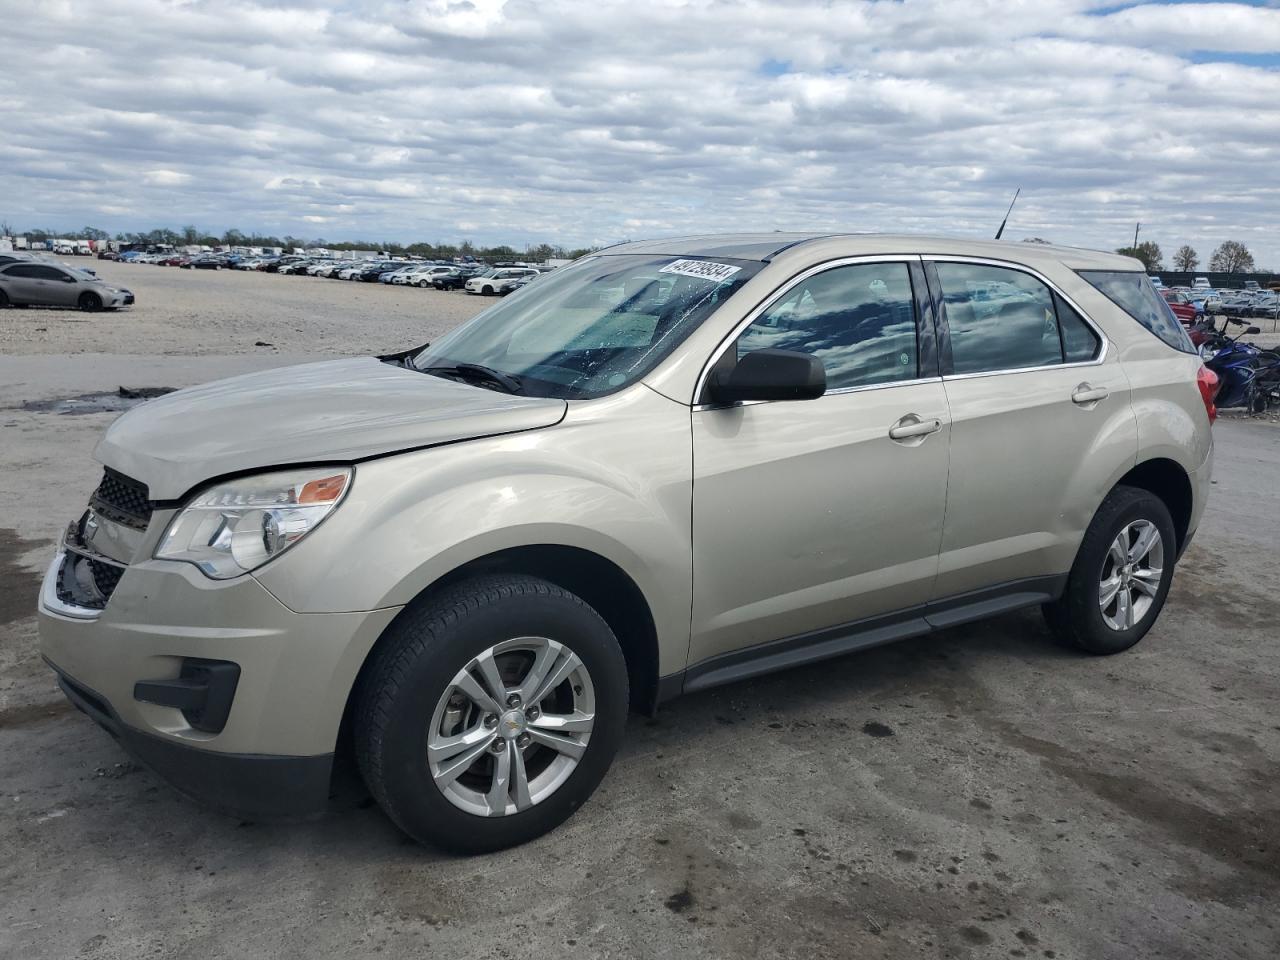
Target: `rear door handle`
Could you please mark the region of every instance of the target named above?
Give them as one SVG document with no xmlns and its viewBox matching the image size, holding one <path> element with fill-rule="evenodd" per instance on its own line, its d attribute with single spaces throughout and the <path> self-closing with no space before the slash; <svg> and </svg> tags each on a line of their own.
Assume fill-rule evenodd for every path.
<svg viewBox="0 0 1280 960">
<path fill-rule="evenodd" d="M 1077 385 L 1071 396 L 1072 402 L 1078 405 L 1085 405 L 1099 402 L 1109 396 L 1109 390 L 1103 387 L 1092 387 L 1088 382 Z"/>
<path fill-rule="evenodd" d="M 916 414 L 907 414 L 898 421 L 889 429 L 888 434 L 890 438 L 896 441 L 902 441 L 914 438 L 921 438 L 941 430 L 942 424 L 940 419 L 921 420 Z"/>
</svg>

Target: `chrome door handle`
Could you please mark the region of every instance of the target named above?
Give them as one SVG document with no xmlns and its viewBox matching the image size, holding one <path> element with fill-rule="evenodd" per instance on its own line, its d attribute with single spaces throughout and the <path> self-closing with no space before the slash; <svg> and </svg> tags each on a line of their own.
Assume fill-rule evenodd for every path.
<svg viewBox="0 0 1280 960">
<path fill-rule="evenodd" d="M 894 424 L 888 431 L 888 436 L 893 440 L 898 441 L 927 436 L 940 430 L 943 424 L 940 419 L 921 420 L 916 414 L 907 414 Z"/>
<path fill-rule="evenodd" d="M 1072 402 L 1078 405 L 1084 405 L 1096 403 L 1108 397 L 1110 391 L 1103 387 L 1092 387 L 1088 382 L 1077 385 L 1071 396 Z"/>
</svg>

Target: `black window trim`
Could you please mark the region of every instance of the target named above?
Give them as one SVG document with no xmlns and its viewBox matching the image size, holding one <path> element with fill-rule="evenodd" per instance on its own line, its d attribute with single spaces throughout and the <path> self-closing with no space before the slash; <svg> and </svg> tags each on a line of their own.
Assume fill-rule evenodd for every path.
<svg viewBox="0 0 1280 960">
<path fill-rule="evenodd" d="M 972 257 L 960 255 L 925 255 L 921 255 L 929 282 L 939 326 L 939 360 L 942 379 L 946 381 L 1096 366 L 1105 362 L 1109 353 L 1110 341 L 1100 326 L 1077 302 L 1048 277 L 1026 264 L 985 257 Z M 962 373 L 955 373 L 951 348 L 950 334 L 941 284 L 936 269 L 937 263 L 959 263 L 991 266 L 1023 273 L 1041 282 L 1075 311 L 1099 340 L 1100 346 L 1097 356 L 1091 360 Z M 1061 339 L 1061 322 L 1057 320 Z"/>
<path fill-rule="evenodd" d="M 928 292 L 921 269 L 920 254 L 886 253 L 835 258 L 805 268 L 773 288 L 734 326 L 709 355 L 696 381 L 692 410 L 697 411 L 722 408 L 703 399 L 707 383 L 720 360 L 754 322 L 798 285 L 818 274 L 846 266 L 882 263 L 900 263 L 907 266 L 913 293 L 917 339 L 917 378 L 851 386 L 826 391 L 823 396 L 835 396 L 939 381 L 936 312 Z M 776 401 L 746 401 L 738 405 L 743 406 Z"/>
</svg>

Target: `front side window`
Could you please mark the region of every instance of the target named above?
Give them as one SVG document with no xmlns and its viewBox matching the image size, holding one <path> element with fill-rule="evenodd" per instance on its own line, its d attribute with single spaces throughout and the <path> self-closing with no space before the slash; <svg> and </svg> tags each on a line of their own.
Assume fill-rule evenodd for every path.
<svg viewBox="0 0 1280 960">
<path fill-rule="evenodd" d="M 625 254 L 589 257 L 527 285 L 431 345 L 412 360 L 415 368 L 447 377 L 459 376 L 459 364 L 486 367 L 516 381 L 516 389 L 525 394 L 570 399 L 597 397 L 623 388 L 646 374 L 765 265 L 759 261 L 718 261 L 657 255 Z"/>
<path fill-rule="evenodd" d="M 806 352 L 821 358 L 825 367 L 828 391 L 918 378 L 918 351 L 913 293 L 908 266 L 901 262 L 846 265 L 816 274 L 787 291 L 747 328 L 736 343 L 738 357 L 755 350 L 772 348 Z"/>
<path fill-rule="evenodd" d="M 978 264 L 938 262 L 936 268 L 941 286 L 951 347 L 953 375 L 1042 367 L 1090 360 L 1096 358 L 1101 345 L 1096 334 L 1075 311 L 1041 281 L 1024 272 L 1008 268 Z"/>
<path fill-rule="evenodd" d="M 1080 276 L 1092 285 L 1144 327 L 1168 345 L 1180 351 L 1194 354 L 1196 351 L 1182 325 L 1157 294 L 1144 273 L 1109 271 L 1081 271 Z"/>
</svg>

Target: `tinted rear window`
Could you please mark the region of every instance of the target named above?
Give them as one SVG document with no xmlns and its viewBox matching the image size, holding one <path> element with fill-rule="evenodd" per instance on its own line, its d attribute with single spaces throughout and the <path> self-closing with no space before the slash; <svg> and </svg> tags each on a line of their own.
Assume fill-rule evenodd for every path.
<svg viewBox="0 0 1280 960">
<path fill-rule="evenodd" d="M 1195 349 L 1183 327 L 1154 288 L 1145 274 L 1128 272 L 1090 271 L 1081 271 L 1080 275 L 1143 326 L 1171 347 L 1187 353 L 1196 353 Z"/>
</svg>

